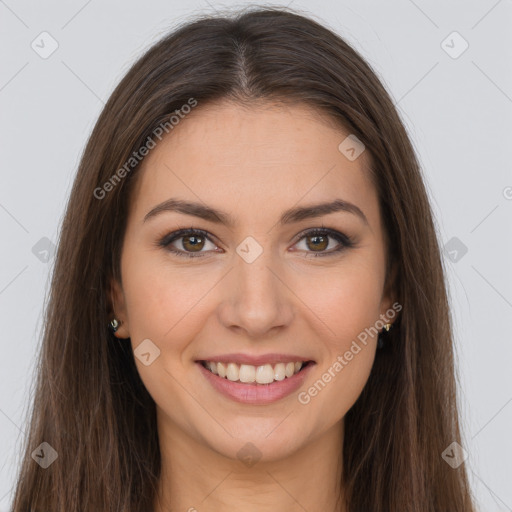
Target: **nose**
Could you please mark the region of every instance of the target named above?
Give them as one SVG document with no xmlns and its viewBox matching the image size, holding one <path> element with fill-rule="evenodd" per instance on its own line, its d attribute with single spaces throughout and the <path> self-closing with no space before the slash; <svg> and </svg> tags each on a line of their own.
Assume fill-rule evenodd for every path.
<svg viewBox="0 0 512 512">
<path fill-rule="evenodd" d="M 237 255 L 234 260 L 234 267 L 224 281 L 223 299 L 219 306 L 218 313 L 221 323 L 228 329 L 238 331 L 246 337 L 253 339 L 267 337 L 271 334 L 286 328 L 291 322 L 294 316 L 293 293 L 287 285 L 282 267 L 273 260 L 271 251 L 264 251 L 252 264 Z"/>
</svg>

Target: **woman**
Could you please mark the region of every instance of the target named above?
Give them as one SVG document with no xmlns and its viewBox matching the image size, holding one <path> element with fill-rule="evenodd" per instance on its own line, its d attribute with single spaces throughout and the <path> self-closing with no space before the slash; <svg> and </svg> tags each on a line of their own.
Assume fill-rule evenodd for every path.
<svg viewBox="0 0 512 512">
<path fill-rule="evenodd" d="M 203 17 L 184 25 L 153 46 L 128 72 L 105 105 L 84 152 L 63 223 L 48 307 L 33 412 L 12 510 L 59 511 L 282 510 L 392 512 L 474 511 L 461 448 L 449 307 L 435 226 L 416 156 L 390 97 L 368 64 L 344 40 L 313 20 L 288 10 L 257 8 L 228 17 Z"/>
</svg>

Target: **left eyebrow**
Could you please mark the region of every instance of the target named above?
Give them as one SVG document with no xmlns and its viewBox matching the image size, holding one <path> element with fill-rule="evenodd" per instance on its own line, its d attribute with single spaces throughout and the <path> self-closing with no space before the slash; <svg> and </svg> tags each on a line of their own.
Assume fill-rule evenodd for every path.
<svg viewBox="0 0 512 512">
<path fill-rule="evenodd" d="M 298 207 L 290 209 L 284 212 L 280 220 L 280 224 L 283 225 L 301 221 L 305 219 L 314 218 L 340 211 L 353 214 L 359 217 L 367 225 L 369 225 L 367 218 L 361 209 L 357 206 L 351 203 L 341 199 L 337 199 L 327 203 L 321 203 L 304 207 Z"/>
<path fill-rule="evenodd" d="M 234 218 L 227 213 L 206 205 L 194 202 L 171 198 L 159 204 L 149 211 L 145 216 L 143 222 L 163 212 L 176 212 L 197 217 L 212 222 L 225 225 L 232 228 L 235 224 Z M 360 218 L 367 225 L 369 225 L 367 218 L 359 207 L 351 203 L 341 199 L 337 199 L 333 201 L 325 203 L 321 203 L 300 207 L 296 207 L 286 210 L 282 215 L 279 221 L 280 226 L 299 222 L 306 219 L 315 218 L 340 211 L 353 214 Z"/>
</svg>

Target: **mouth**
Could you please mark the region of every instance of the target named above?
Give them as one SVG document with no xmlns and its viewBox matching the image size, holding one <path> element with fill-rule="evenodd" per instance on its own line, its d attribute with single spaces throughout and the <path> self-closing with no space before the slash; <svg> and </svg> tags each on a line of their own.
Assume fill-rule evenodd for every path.
<svg viewBox="0 0 512 512">
<path fill-rule="evenodd" d="M 278 401 L 294 393 L 305 383 L 306 379 L 316 364 L 314 360 L 300 360 L 300 358 L 275 356 L 269 358 L 264 356 L 250 359 L 244 356 L 237 356 L 238 362 L 230 360 L 232 356 L 221 356 L 223 361 L 207 360 L 200 360 L 196 361 L 198 369 L 213 390 L 223 396 L 240 403 L 252 405 L 267 405 Z M 257 364 L 247 364 L 253 362 Z"/>
<path fill-rule="evenodd" d="M 204 368 L 213 374 L 221 378 L 234 382 L 252 385 L 266 385 L 292 378 L 295 375 L 302 371 L 309 365 L 314 364 L 314 361 L 296 361 L 282 362 L 273 364 L 267 363 L 262 365 L 238 364 L 234 362 L 228 362 L 204 361 L 198 361 Z"/>
</svg>

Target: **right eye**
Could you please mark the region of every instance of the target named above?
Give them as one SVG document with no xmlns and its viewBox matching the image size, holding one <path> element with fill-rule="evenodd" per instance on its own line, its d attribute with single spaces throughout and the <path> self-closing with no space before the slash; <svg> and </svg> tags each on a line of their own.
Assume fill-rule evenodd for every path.
<svg viewBox="0 0 512 512">
<path fill-rule="evenodd" d="M 206 231 L 192 228 L 187 229 L 182 229 L 171 233 L 165 236 L 159 241 L 158 245 L 164 248 L 170 252 L 179 256 L 192 258 L 197 257 L 203 257 L 206 251 L 202 251 L 207 241 L 212 244 L 214 249 L 216 246 L 210 239 Z M 181 244 L 182 249 L 178 249 L 173 244 L 181 239 L 180 246 Z"/>
</svg>

